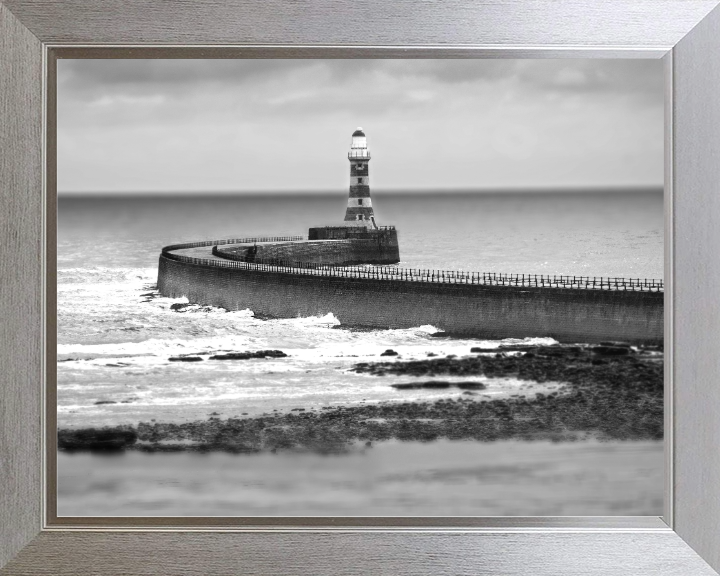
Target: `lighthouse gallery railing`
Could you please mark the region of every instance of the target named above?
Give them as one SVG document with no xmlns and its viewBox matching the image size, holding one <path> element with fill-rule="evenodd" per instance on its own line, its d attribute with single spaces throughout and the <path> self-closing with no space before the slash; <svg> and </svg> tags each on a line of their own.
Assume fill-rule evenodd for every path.
<svg viewBox="0 0 720 576">
<path fill-rule="evenodd" d="M 162 248 L 162 255 L 168 259 L 193 264 L 218 267 L 316 276 L 433 283 L 540 288 L 561 288 L 570 289 L 660 292 L 664 290 L 663 281 L 654 279 L 596 277 L 585 276 L 553 275 L 509 274 L 409 268 L 401 268 L 393 266 L 339 266 L 272 259 L 268 260 L 255 259 L 251 261 L 200 258 L 172 253 L 176 250 L 232 244 L 251 244 L 267 242 L 290 242 L 306 240 L 301 236 L 280 236 L 278 237 L 256 237 L 206 241 L 171 245 Z"/>
</svg>

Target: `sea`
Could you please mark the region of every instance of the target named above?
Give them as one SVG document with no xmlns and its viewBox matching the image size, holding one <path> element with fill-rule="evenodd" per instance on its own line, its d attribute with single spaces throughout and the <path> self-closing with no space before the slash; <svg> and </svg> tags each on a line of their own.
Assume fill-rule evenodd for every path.
<svg viewBox="0 0 720 576">
<path fill-rule="evenodd" d="M 267 320 L 255 317 L 252 310 L 231 311 L 199 304 L 172 308 L 188 300 L 160 297 L 156 290 L 158 257 L 162 246 L 176 243 L 250 236 L 305 235 L 309 227 L 340 223 L 345 211 L 346 193 L 331 194 L 286 193 L 270 194 L 59 195 L 58 205 L 57 271 L 58 369 L 58 427 L 65 428 L 250 416 L 291 410 L 449 397 L 446 389 L 397 390 L 389 384 L 405 382 L 408 377 L 374 377 L 349 371 L 356 362 L 375 361 L 387 348 L 396 351 L 402 361 L 436 355 L 467 355 L 472 346 L 495 347 L 516 341 L 437 338 L 438 328 L 429 325 L 397 330 L 354 331 L 342 326 L 332 312 L 320 317 Z M 663 197 L 661 189 L 613 190 L 385 193 L 372 192 L 377 224 L 397 226 L 402 267 L 485 272 L 663 279 Z M 399 472 L 379 467 L 377 482 L 361 482 L 356 495 L 337 497 L 337 508 L 327 507 L 329 495 L 318 508 L 300 488 L 278 494 L 269 479 L 306 466 L 317 471 L 316 456 L 290 456 L 283 464 L 267 456 L 205 455 L 202 466 L 189 454 L 144 455 L 133 453 L 111 460 L 93 455 L 59 455 L 59 515 L 253 515 L 312 515 L 417 514 L 418 506 L 408 504 L 412 490 L 429 490 L 420 471 L 412 470 L 400 496 L 371 504 L 369 495 L 383 495 L 381 479 Z M 555 513 L 594 514 L 660 513 L 662 490 L 661 442 L 617 446 L 616 468 L 604 462 L 603 475 L 614 469 L 635 479 L 638 496 L 610 495 L 599 505 L 554 507 Z M 467 460 L 466 450 L 493 452 L 489 447 L 410 447 L 390 443 L 374 453 L 336 458 L 364 458 L 362 469 L 374 458 L 386 462 L 428 462 L 429 454 L 416 460 L 398 456 L 412 450 L 462 454 L 457 461 Z M 169 362 L 172 355 L 280 349 L 289 357 L 237 362 Z M 171 498 L 168 477 L 181 484 L 211 463 L 209 468 L 226 471 L 224 491 L 215 484 Z M 485 379 L 487 399 L 555 389 L 560 383 L 539 384 L 510 379 Z M 547 512 L 532 495 L 532 482 L 528 480 L 527 490 L 494 502 L 491 512 L 530 515 Z M 554 455 L 540 460 L 563 462 L 562 447 L 514 447 L 518 463 L 536 461 L 545 449 Z M 251 475 L 252 491 L 240 493 L 232 473 L 233 462 Z M 423 501 L 428 514 L 443 514 L 464 504 L 443 505 L 441 498 Z M 159 471 L 142 490 L 131 470 L 147 470 L 149 461 Z M 312 484 L 330 494 L 339 482 L 334 473 Z M 353 470 L 357 463 L 322 461 L 335 470 Z M 162 493 L 155 502 L 136 505 L 140 493 Z M 487 515 L 488 507 L 466 506 L 464 515 Z M 587 457 L 586 471 L 592 478 L 599 459 Z M 109 461 L 113 470 L 110 483 L 93 481 L 108 473 Z M 263 477 L 259 470 L 267 470 L 267 491 L 257 487 Z M 526 507 L 514 504 L 527 491 Z M 551 344 L 549 337 L 524 341 Z M 77 492 L 83 477 L 91 487 Z M 237 495 L 235 506 L 228 504 L 228 493 Z M 588 503 L 598 495 L 588 486 Z M 632 467 L 642 465 L 645 472 L 634 474 Z M 221 500 L 211 498 L 216 490 L 223 493 Z M 156 491 L 162 476 L 166 490 Z M 497 483 L 507 493 L 507 481 Z"/>
</svg>

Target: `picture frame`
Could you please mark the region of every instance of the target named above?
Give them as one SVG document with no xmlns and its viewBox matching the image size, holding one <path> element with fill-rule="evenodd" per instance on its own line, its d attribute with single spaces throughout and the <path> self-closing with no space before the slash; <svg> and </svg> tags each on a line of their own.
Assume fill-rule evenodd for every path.
<svg viewBox="0 0 720 576">
<path fill-rule="evenodd" d="M 720 98 L 720 13 L 717 0 L 619 0 L 599 5 L 591 1 L 513 0 L 419 4 L 409 1 L 301 5 L 247 0 L 169 3 L 158 0 L 49 0 L 0 0 L 0 199 L 0 302 L 4 317 L 0 330 L 0 487 L 0 574 L 95 574 L 360 573 L 595 574 L 712 575 L 719 569 L 720 483 L 720 399 L 718 351 L 720 267 L 715 248 L 720 242 L 716 213 L 720 215 Z M 54 209 L 46 202 L 55 188 L 54 85 L 51 81 L 56 57 L 89 57 L 101 57 L 468 58 L 626 57 L 663 58 L 666 69 L 666 252 L 665 305 L 667 486 L 664 518 L 318 519 L 312 522 L 212 523 L 159 519 L 154 522 L 59 522 L 48 494 L 54 471 L 46 453 L 54 447 L 55 429 L 47 412 L 47 381 L 54 364 L 54 285 L 44 280 L 53 267 Z"/>
</svg>

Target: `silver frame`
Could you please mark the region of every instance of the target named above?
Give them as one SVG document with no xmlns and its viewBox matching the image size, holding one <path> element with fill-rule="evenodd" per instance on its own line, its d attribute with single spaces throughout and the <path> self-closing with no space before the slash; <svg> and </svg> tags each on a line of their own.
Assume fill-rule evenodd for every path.
<svg viewBox="0 0 720 576">
<path fill-rule="evenodd" d="M 191 4 L 146 0 L 0 0 L 0 281 L 0 366 L 0 565 L 2 574 L 153 574 L 259 572 L 317 574 L 347 572 L 389 573 L 570 574 L 714 574 L 720 563 L 717 535 L 720 531 L 720 455 L 715 444 L 720 436 L 720 395 L 717 332 L 720 327 L 720 307 L 713 301 L 720 284 L 720 267 L 713 249 L 720 244 L 720 195 L 713 194 L 720 182 L 720 74 L 720 11 L 717 0 L 616 0 L 602 4 L 591 1 L 458 0 L 451 9 L 438 3 L 415 4 L 411 0 L 326 3 L 292 5 L 276 0 L 210 0 Z M 54 253 L 44 246 L 54 235 L 54 93 L 52 75 L 55 54 L 84 56 L 112 47 L 114 56 L 219 57 L 363 57 L 629 57 L 664 58 L 668 82 L 666 105 L 666 367 L 667 493 L 664 518 L 377 519 L 264 522 L 199 524 L 184 518 L 177 522 L 58 522 L 46 497 L 44 457 L 55 428 L 44 414 L 46 370 L 52 370 L 54 319 L 44 308 L 54 302 L 54 285 L 43 281 L 54 268 Z"/>
</svg>

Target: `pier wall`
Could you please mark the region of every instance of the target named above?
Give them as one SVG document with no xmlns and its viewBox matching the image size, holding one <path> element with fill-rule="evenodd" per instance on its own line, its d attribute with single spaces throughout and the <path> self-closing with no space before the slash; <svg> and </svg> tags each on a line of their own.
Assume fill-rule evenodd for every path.
<svg viewBox="0 0 720 576">
<path fill-rule="evenodd" d="M 344 260 L 345 264 L 365 263 L 374 264 L 392 264 L 400 262 L 399 245 L 397 231 L 394 227 L 371 228 L 366 226 L 348 226 L 336 227 L 327 226 L 309 228 L 309 241 L 333 240 L 338 241 L 342 240 L 351 242 Z M 299 262 L 306 261 L 301 259 L 294 259 Z"/>
<path fill-rule="evenodd" d="M 320 227 L 310 228 L 308 240 L 276 241 L 258 243 L 252 246 L 253 258 L 267 262 L 273 261 L 284 262 L 300 262 L 312 264 L 342 265 L 365 264 L 394 264 L 400 261 L 397 231 L 394 227 L 383 227 L 375 229 L 364 226 L 341 226 L 336 227 Z M 212 250 L 216 256 L 232 260 L 246 259 L 249 246 L 223 246 Z"/>
<path fill-rule="evenodd" d="M 379 242 L 375 237 L 366 239 L 322 240 L 297 241 L 282 243 L 265 243 L 257 244 L 255 259 L 269 262 L 273 261 L 286 262 L 300 262 L 314 264 L 341 265 L 362 264 L 391 264 L 399 262 L 399 254 L 396 241 L 394 246 Z M 220 247 L 213 253 L 217 256 L 233 260 L 242 259 L 246 256 L 247 248 L 233 247 Z"/>
<path fill-rule="evenodd" d="M 663 338 L 663 292 L 655 292 L 494 286 L 319 276 L 215 266 L 177 261 L 161 255 L 159 265 L 158 288 L 161 294 L 171 297 L 187 297 L 190 302 L 221 307 L 230 310 L 250 309 L 259 315 L 285 318 L 334 314 L 343 325 L 385 328 L 409 328 L 428 324 L 452 334 L 492 339 L 535 337 L 551 337 L 563 342 L 597 342 L 605 340 L 619 340 L 633 342 L 661 342 Z"/>
</svg>

